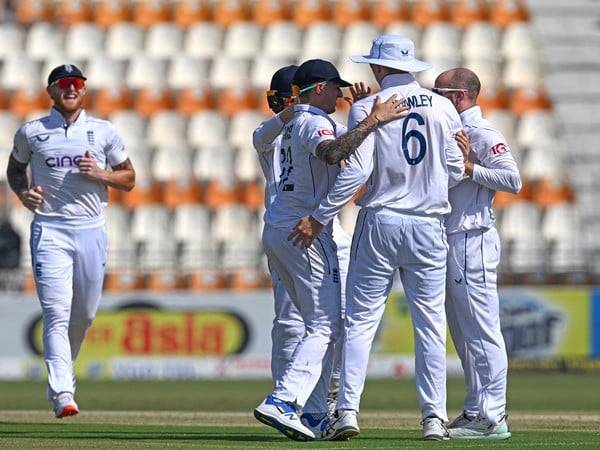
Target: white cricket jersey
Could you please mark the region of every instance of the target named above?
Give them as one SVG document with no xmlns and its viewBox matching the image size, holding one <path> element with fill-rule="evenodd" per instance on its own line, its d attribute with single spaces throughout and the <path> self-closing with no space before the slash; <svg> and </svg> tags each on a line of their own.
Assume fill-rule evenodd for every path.
<svg viewBox="0 0 600 450">
<path fill-rule="evenodd" d="M 470 138 L 471 153 L 469 158 L 474 164 L 473 176 L 464 180 L 449 191 L 449 199 L 453 209 L 446 219 L 447 234 L 479 229 L 488 229 L 494 225 L 495 219 L 492 207 L 493 199 L 497 190 L 517 193 L 521 188 L 521 181 L 517 165 L 504 136 L 492 126 L 490 122 L 484 119 L 479 106 L 473 106 L 460 114 L 464 130 Z"/>
<path fill-rule="evenodd" d="M 281 137 L 279 152 L 279 159 L 280 169 L 274 184 L 277 189 L 277 193 L 272 204 L 265 214 L 265 222 L 276 228 L 292 229 L 300 218 L 310 215 L 333 185 L 339 170 L 338 165 L 329 165 L 317 157 L 315 153 L 318 145 L 323 141 L 335 139 L 338 126 L 327 114 L 318 108 L 305 104 L 295 105 L 295 117 L 284 127 Z"/>
<path fill-rule="evenodd" d="M 114 126 L 107 121 L 90 117 L 82 109 L 76 121 L 68 125 L 60 112 L 53 107 L 49 116 L 27 122 L 16 132 L 12 156 L 18 161 L 31 166 L 32 186 L 42 186 L 44 202 L 35 212 L 35 219 L 57 219 L 62 222 L 75 225 L 101 219 L 103 210 L 107 200 L 107 187 L 100 182 L 88 180 L 79 173 L 78 164 L 86 151 L 91 152 L 100 167 L 114 166 L 122 163 L 127 159 L 122 142 Z"/>
<path fill-rule="evenodd" d="M 464 176 L 464 160 L 453 136 L 462 128 L 458 114 L 449 100 L 421 87 L 412 74 L 392 74 L 383 80 L 380 92 L 376 94 L 382 103 L 395 93 L 404 99 L 409 107 L 408 116 L 379 127 L 366 138 L 354 154 L 350 156 L 348 164 L 339 175 L 334 187 L 312 216 L 324 225 L 328 222 L 366 181 L 366 191 L 357 203 L 364 208 L 382 208 L 404 214 L 426 216 L 441 216 L 449 212 L 448 187 L 458 183 Z M 353 128 L 370 114 L 375 99 L 375 94 L 355 103 L 350 110 L 349 129 Z"/>
<path fill-rule="evenodd" d="M 281 133 L 283 129 L 284 124 L 277 114 L 272 117 L 262 122 L 253 133 L 253 144 L 258 154 L 260 164 L 266 181 L 265 186 L 265 209 L 268 210 L 273 202 L 277 192 L 277 184 L 279 180 L 280 170 Z"/>
</svg>

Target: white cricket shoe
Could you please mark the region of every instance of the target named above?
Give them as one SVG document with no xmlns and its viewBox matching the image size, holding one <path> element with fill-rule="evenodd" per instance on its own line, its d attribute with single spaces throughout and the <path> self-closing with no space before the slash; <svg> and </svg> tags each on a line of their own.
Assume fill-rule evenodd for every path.
<svg viewBox="0 0 600 450">
<path fill-rule="evenodd" d="M 269 394 L 265 399 L 254 411 L 254 416 L 261 422 L 278 430 L 291 439 L 301 441 L 313 440 L 315 437 L 314 433 L 302 423 L 293 404 L 281 400 Z"/>
<path fill-rule="evenodd" d="M 479 417 L 460 428 L 454 428 L 449 430 L 450 436 L 453 439 L 493 439 L 498 440 L 507 439 L 511 437 L 510 429 L 507 420 L 507 416 L 504 416 L 501 421 L 497 425 L 483 417 Z"/>
<path fill-rule="evenodd" d="M 329 422 L 322 435 L 322 439 L 327 440 L 348 440 L 353 437 L 358 435 L 360 432 L 357 419 L 357 411 L 344 409 L 342 410 L 337 410 L 333 416 L 329 418 Z"/>
<path fill-rule="evenodd" d="M 79 413 L 78 405 L 74 402 L 73 394 L 69 392 L 61 392 L 55 397 L 54 402 L 54 410 L 56 418 L 62 418 L 75 415 Z"/>
<path fill-rule="evenodd" d="M 465 426 L 471 422 L 472 421 L 476 419 L 476 416 L 468 416 L 464 410 L 463 412 L 447 425 L 447 429 L 460 428 Z"/>
<path fill-rule="evenodd" d="M 435 440 L 439 441 L 444 440 L 448 440 L 449 436 L 448 431 L 442 420 L 436 416 L 432 416 L 425 418 L 422 422 L 422 436 L 424 440 Z"/>
</svg>

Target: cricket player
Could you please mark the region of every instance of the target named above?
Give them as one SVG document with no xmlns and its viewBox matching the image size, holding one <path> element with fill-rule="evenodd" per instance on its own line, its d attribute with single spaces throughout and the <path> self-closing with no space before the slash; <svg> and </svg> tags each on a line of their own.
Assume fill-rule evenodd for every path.
<svg viewBox="0 0 600 450">
<path fill-rule="evenodd" d="M 34 212 L 30 241 L 33 269 L 37 292 L 42 307 L 44 356 L 48 374 L 48 399 L 53 402 L 55 415 L 59 418 L 77 414 L 79 410 L 74 398 L 75 382 L 73 366 L 87 330 L 91 324 L 100 302 L 107 252 L 107 238 L 104 224 L 103 209 L 107 201 L 107 186 L 128 192 L 134 187 L 135 175 L 134 169 L 124 150 L 122 141 L 114 127 L 109 122 L 87 116 L 81 105 L 86 94 L 85 78 L 77 66 L 67 64 L 56 67 L 49 73 L 47 91 L 54 104 L 48 116 L 25 123 L 16 133 L 7 171 L 8 182 L 25 207 Z M 27 174 L 27 165 L 31 167 L 31 181 Z"/>
<path fill-rule="evenodd" d="M 449 197 L 452 209 L 446 220 L 449 249 L 446 287 L 447 291 L 446 308 L 450 332 L 464 369 L 467 391 L 463 413 L 449 425 L 450 438 L 504 439 L 511 436 L 506 418 L 507 353 L 500 326 L 499 305 L 497 290 L 497 269 L 500 257 L 500 239 L 494 226 L 495 218 L 491 207 L 496 190 L 518 193 L 522 185 L 517 165 L 504 136 L 482 117 L 482 112 L 476 101 L 482 86 L 476 74 L 465 68 L 458 68 L 442 72 L 436 80 L 434 91 L 450 100 L 460 115 L 464 131 L 456 137 L 464 156 L 467 178 L 450 190 Z"/>
<path fill-rule="evenodd" d="M 464 161 L 454 137 L 461 128 L 460 118 L 450 101 L 420 86 L 412 73 L 429 69 L 431 65 L 415 58 L 414 45 L 410 39 L 394 35 L 384 35 L 374 41 L 369 55 L 352 57 L 353 62 L 369 64 L 381 89 L 380 96 L 398 95 L 409 109 L 407 117 L 380 127 L 365 139 L 338 177 L 333 188 L 319 206 L 297 224 L 290 238 L 303 247 L 309 245 L 365 181 L 367 189 L 358 203 L 362 206 L 354 233 L 348 282 L 343 365 L 340 394 L 336 413 L 323 436 L 330 439 L 346 439 L 359 434 L 357 417 L 372 343 L 383 314 L 387 297 L 391 289 L 394 272 L 398 269 L 409 304 L 414 328 L 416 381 L 423 422 L 423 438 L 434 440 L 447 439 L 446 420 L 446 322 L 444 305 L 447 249 L 443 216 L 449 213 L 448 188 L 464 178 Z M 356 103 L 351 108 L 349 122 L 350 131 L 367 116 L 375 99 L 371 96 Z"/>
<path fill-rule="evenodd" d="M 281 135 L 284 126 L 292 119 L 294 114 L 292 89 L 293 79 L 297 66 L 284 66 L 273 74 L 267 96 L 268 105 L 275 115 L 261 123 L 253 134 L 253 143 L 257 153 L 266 182 L 265 197 L 265 209 L 268 210 L 275 198 L 280 175 Z M 272 349 L 271 368 L 274 388 L 282 377 L 286 367 L 291 361 L 294 350 L 304 334 L 304 324 L 299 312 L 291 300 L 276 272 L 271 270 L 275 304 L 275 317 L 272 330 Z M 341 314 L 342 320 L 345 310 L 345 288 L 350 252 L 351 238 L 342 228 L 337 216 L 333 222 L 333 238 L 336 245 L 340 277 L 341 305 Z M 314 391 L 306 404 L 301 419 L 309 423 L 318 423 L 328 411 L 324 409 L 324 405 L 318 391 Z M 336 346 L 332 376 L 327 400 L 329 410 L 335 406 L 339 389 L 339 379 L 341 371 L 341 345 Z M 364 83 L 356 83 L 350 89 L 353 98 L 344 98 L 350 103 L 370 94 L 370 88 L 366 88 Z M 336 123 L 336 136 L 344 135 L 347 130 L 344 125 Z"/>
<path fill-rule="evenodd" d="M 383 103 L 375 102 L 370 115 L 351 132 L 336 139 L 337 125 L 328 115 L 335 111 L 336 100 L 342 96 L 341 88 L 352 86 L 341 78 L 337 70 L 330 62 L 317 59 L 304 62 L 297 70 L 294 77 L 299 103 L 294 106 L 294 117 L 283 129 L 281 140 L 280 173 L 276 196 L 266 215 L 263 236 L 263 245 L 272 268 L 282 281 L 304 324 L 305 333 L 296 348 L 291 362 L 273 391 L 253 412 L 257 419 L 296 440 L 315 439 L 315 433 L 301 422 L 297 411 L 304 406 L 316 385 L 327 386 L 330 378 L 334 344 L 340 332 L 340 276 L 332 227 L 328 226 L 314 244 L 302 250 L 294 246 L 287 238 L 293 226 L 298 220 L 316 207 L 331 187 L 339 171 L 339 163 L 350 155 L 368 134 L 375 130 L 379 124 L 400 117 L 404 110 L 394 96 Z"/>
</svg>

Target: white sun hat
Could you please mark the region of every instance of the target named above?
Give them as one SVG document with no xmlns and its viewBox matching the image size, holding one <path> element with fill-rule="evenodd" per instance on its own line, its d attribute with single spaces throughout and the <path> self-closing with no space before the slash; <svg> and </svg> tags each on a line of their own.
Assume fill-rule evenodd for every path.
<svg viewBox="0 0 600 450">
<path fill-rule="evenodd" d="M 408 72 L 420 72 L 431 68 L 432 64 L 416 59 L 415 57 L 413 41 L 408 38 L 397 35 L 383 35 L 374 40 L 369 55 L 351 57 L 352 61 L 358 63 L 374 64 L 392 68 Z"/>
</svg>

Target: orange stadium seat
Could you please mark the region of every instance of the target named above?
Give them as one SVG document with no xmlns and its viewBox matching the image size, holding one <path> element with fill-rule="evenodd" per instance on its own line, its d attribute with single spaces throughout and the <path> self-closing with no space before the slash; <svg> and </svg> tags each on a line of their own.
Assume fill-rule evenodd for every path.
<svg viewBox="0 0 600 450">
<path fill-rule="evenodd" d="M 509 100 L 507 92 L 499 86 L 488 85 L 483 87 L 478 98 L 477 102 L 484 112 L 488 112 L 500 109 L 507 109 L 509 105 Z"/>
<path fill-rule="evenodd" d="M 119 269 L 120 270 L 107 270 L 104 281 L 103 288 L 104 290 L 112 292 L 124 292 L 143 288 L 144 284 L 143 279 L 136 271 Z"/>
<path fill-rule="evenodd" d="M 198 86 L 196 87 L 184 88 L 180 90 L 176 100 L 176 108 L 183 116 L 190 117 L 195 113 L 203 110 L 215 108 L 215 101 L 211 91 L 207 86 Z"/>
<path fill-rule="evenodd" d="M 299 0 L 293 9 L 292 14 L 294 22 L 301 27 L 305 27 L 315 22 L 324 21 L 328 21 L 330 17 L 330 14 L 328 2 L 324 0 Z"/>
<path fill-rule="evenodd" d="M 535 110 L 546 110 L 551 109 L 551 102 L 544 90 L 540 88 L 532 87 L 522 87 L 514 90 L 510 99 L 510 109 L 515 115 L 520 116 L 527 112 Z"/>
<path fill-rule="evenodd" d="M 236 184 L 230 183 L 225 183 L 215 179 L 214 180 L 210 180 L 204 184 L 203 190 L 204 196 L 204 202 L 209 208 L 214 209 L 227 205 L 237 203 L 239 195 Z"/>
<path fill-rule="evenodd" d="M 134 101 L 136 111 L 143 117 L 149 117 L 157 112 L 169 109 L 173 109 L 175 107 L 171 91 L 164 87 L 148 87 L 140 89 Z"/>
<path fill-rule="evenodd" d="M 514 194 L 502 191 L 497 191 L 494 200 L 493 204 L 495 208 L 500 209 L 504 208 L 508 205 L 517 201 L 531 201 L 533 194 L 533 186 L 531 182 L 527 180 L 523 180 L 523 182 L 521 190 L 518 194 Z"/>
<path fill-rule="evenodd" d="M 263 274 L 257 268 L 242 268 L 231 271 L 228 275 L 226 284 L 228 288 L 238 291 L 244 292 L 258 289 L 264 286 Z"/>
<path fill-rule="evenodd" d="M 142 27 L 149 27 L 157 23 L 164 22 L 169 22 L 171 18 L 171 12 L 169 2 L 162 0 L 146 0 L 138 2 L 134 8 L 133 19 L 136 24 Z"/>
<path fill-rule="evenodd" d="M 16 18 L 20 23 L 27 24 L 33 24 L 37 22 L 50 22 L 52 19 L 52 9 L 49 0 L 19 0 L 16 4 L 16 8 L 15 12 Z"/>
<path fill-rule="evenodd" d="M 506 27 L 516 22 L 528 21 L 528 13 L 524 3 L 522 0 L 496 0 L 492 5 L 490 12 L 490 20 L 492 23 L 501 27 Z"/>
<path fill-rule="evenodd" d="M 220 26 L 227 27 L 237 22 L 246 21 L 250 20 L 250 8 L 247 0 L 218 0 L 213 9 L 213 21 Z"/>
<path fill-rule="evenodd" d="M 349 0 L 345 1 L 333 2 L 331 13 L 331 20 L 339 26 L 345 27 L 355 22 L 363 22 L 369 20 L 370 13 L 368 3 L 364 0 Z"/>
<path fill-rule="evenodd" d="M 536 182 L 532 194 L 532 200 L 537 204 L 545 208 L 553 206 L 560 203 L 572 203 L 574 200 L 574 194 L 572 188 L 564 181 L 551 179 L 547 177 L 543 177 Z"/>
<path fill-rule="evenodd" d="M 133 105 L 132 97 L 130 93 L 126 88 L 116 87 L 111 87 L 109 88 L 100 88 L 93 96 L 92 109 L 101 116 L 105 117 L 117 111 L 132 109 Z"/>
<path fill-rule="evenodd" d="M 182 27 L 188 27 L 200 22 L 208 21 L 211 17 L 211 12 L 207 0 L 180 0 L 174 4 L 173 19 L 176 24 Z"/>
<path fill-rule="evenodd" d="M 93 10 L 91 2 L 88 0 L 74 0 L 70 1 L 60 1 L 56 3 L 56 7 L 54 15 L 56 21 L 57 21 L 65 26 L 70 26 L 81 23 L 93 21 Z"/>
<path fill-rule="evenodd" d="M 411 18 L 412 22 L 419 26 L 424 27 L 436 22 L 445 21 L 449 19 L 447 6 L 444 0 L 418 0 L 414 5 L 411 12 Z"/>
<path fill-rule="evenodd" d="M 484 0 L 457 0 L 450 9 L 450 18 L 453 23 L 459 27 L 464 28 L 476 22 L 487 21 L 487 9 Z"/>
<path fill-rule="evenodd" d="M 239 201 L 245 205 L 250 209 L 254 211 L 260 209 L 264 202 L 264 190 L 262 184 L 258 181 L 250 181 L 239 184 L 241 185 L 238 187 L 239 197 Z"/>
<path fill-rule="evenodd" d="M 256 23 L 264 27 L 269 26 L 279 21 L 287 21 L 290 17 L 290 6 L 287 0 L 257 0 L 252 7 L 252 20 Z"/>
<path fill-rule="evenodd" d="M 258 100 L 255 91 L 250 87 L 245 87 L 231 87 L 222 89 L 219 95 L 217 103 L 217 109 L 226 116 L 231 117 L 241 110 L 254 109 L 258 106 Z"/>
<path fill-rule="evenodd" d="M 225 288 L 226 285 L 225 280 L 222 274 L 215 270 L 205 269 L 207 270 L 198 270 L 192 271 L 184 275 L 185 277 L 185 286 L 186 288 L 196 292 L 201 292 L 212 291 L 212 290 Z"/>
<path fill-rule="evenodd" d="M 372 7 L 371 14 L 371 21 L 376 25 L 380 27 L 386 27 L 395 22 L 404 22 L 409 20 L 410 14 L 408 4 L 408 0 L 377 0 Z"/>
<path fill-rule="evenodd" d="M 132 12 L 130 6 L 130 2 L 125 0 L 97 0 L 94 10 L 94 21 L 99 26 L 107 28 L 112 26 L 118 23 L 131 21 L 132 17 Z"/>
<path fill-rule="evenodd" d="M 51 105 L 51 102 L 45 90 L 29 87 L 31 88 L 21 88 L 16 90 L 10 98 L 9 108 L 13 114 L 21 119 L 25 119 L 28 118 L 29 114 L 36 111 L 49 109 Z"/>
<path fill-rule="evenodd" d="M 146 274 L 144 287 L 152 291 L 161 292 L 169 291 L 183 287 L 183 281 L 182 279 L 175 270 L 156 270 Z"/>
</svg>

